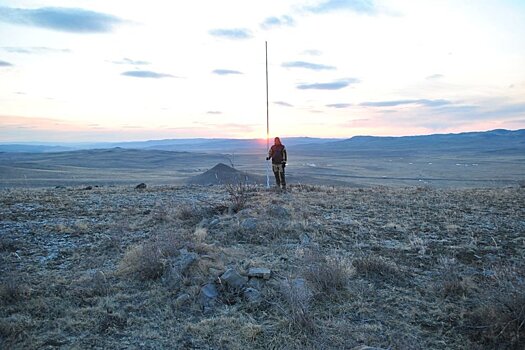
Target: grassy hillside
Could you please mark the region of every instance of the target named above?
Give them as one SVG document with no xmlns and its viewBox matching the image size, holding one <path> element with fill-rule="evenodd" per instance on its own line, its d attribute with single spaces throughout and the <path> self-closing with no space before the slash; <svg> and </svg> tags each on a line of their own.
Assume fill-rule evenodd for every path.
<svg viewBox="0 0 525 350">
<path fill-rule="evenodd" d="M 85 348 L 313 349 L 349 349 L 361 345 L 395 349 L 522 349 L 525 345 L 525 238 L 525 193 L 523 188 L 448 190 L 376 187 L 361 189 L 295 185 L 286 194 L 241 185 L 205 187 L 152 186 L 142 190 L 126 187 L 84 189 L 0 190 L 0 349 Z M 253 267 L 270 269 L 270 276 L 253 275 Z"/>
</svg>

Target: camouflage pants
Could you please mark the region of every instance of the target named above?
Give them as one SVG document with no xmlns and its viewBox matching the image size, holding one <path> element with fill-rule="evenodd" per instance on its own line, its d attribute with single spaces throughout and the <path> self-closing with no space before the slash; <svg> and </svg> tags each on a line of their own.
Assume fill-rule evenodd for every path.
<svg viewBox="0 0 525 350">
<path fill-rule="evenodd" d="M 286 188 L 285 173 L 285 166 L 282 164 L 272 164 L 272 170 L 275 176 L 277 187 L 281 187 L 284 189 Z"/>
</svg>

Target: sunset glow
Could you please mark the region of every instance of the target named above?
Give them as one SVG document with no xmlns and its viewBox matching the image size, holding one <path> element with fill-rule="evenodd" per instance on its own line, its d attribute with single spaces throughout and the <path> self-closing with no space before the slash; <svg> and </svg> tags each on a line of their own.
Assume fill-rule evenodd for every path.
<svg viewBox="0 0 525 350">
<path fill-rule="evenodd" d="M 356 135 L 406 135 L 525 128 L 525 2 L 513 0 L 421 0 L 319 0 L 250 2 L 242 0 L 174 2 L 156 0 L 147 2 L 64 0 L 3 0 L 0 5 L 0 142 L 73 141 L 107 141 L 205 137 L 230 138 L 266 138 L 265 41 L 268 41 L 270 129 L 271 136 L 350 137 Z"/>
</svg>

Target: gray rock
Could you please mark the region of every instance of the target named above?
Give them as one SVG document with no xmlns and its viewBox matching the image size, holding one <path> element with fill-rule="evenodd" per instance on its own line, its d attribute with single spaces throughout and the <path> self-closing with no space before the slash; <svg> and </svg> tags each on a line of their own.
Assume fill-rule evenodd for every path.
<svg viewBox="0 0 525 350">
<path fill-rule="evenodd" d="M 193 252 L 189 252 L 185 249 L 181 249 L 180 252 L 181 253 L 173 264 L 173 268 L 177 270 L 178 272 L 182 274 L 186 272 L 188 272 L 187 271 L 191 265 L 197 261 L 199 256 L 195 253 Z"/>
<path fill-rule="evenodd" d="M 310 245 L 311 241 L 311 240 L 310 236 L 306 233 L 302 233 L 299 238 L 300 240 L 301 245 L 306 246 Z"/>
<path fill-rule="evenodd" d="M 242 276 L 232 268 L 228 268 L 220 277 L 221 282 L 225 284 L 228 287 L 237 289 L 241 289 L 245 286 L 248 281 L 248 277 Z"/>
<path fill-rule="evenodd" d="M 260 291 L 254 288 L 249 287 L 245 289 L 243 293 L 244 297 L 249 303 L 254 304 L 259 304 L 262 300 L 262 296 Z"/>
<path fill-rule="evenodd" d="M 375 347 L 371 347 L 366 345 L 362 345 L 353 348 L 350 350 L 384 350 L 386 349 Z"/>
<path fill-rule="evenodd" d="M 189 302 L 191 298 L 189 294 L 185 293 L 183 293 L 176 298 L 175 303 L 176 306 L 181 306 L 188 303 Z"/>
<path fill-rule="evenodd" d="M 199 298 L 199 302 L 204 311 L 209 311 L 216 304 L 219 293 L 214 283 L 209 283 L 205 285 L 200 289 Z"/>
<path fill-rule="evenodd" d="M 270 279 L 271 275 L 271 270 L 266 268 L 250 268 L 248 272 L 248 276 L 251 277 L 253 277 L 262 278 L 266 280 Z"/>
<path fill-rule="evenodd" d="M 257 228 L 257 220 L 254 218 L 246 218 L 248 219 L 244 219 L 241 223 L 241 226 L 244 230 L 249 231 L 255 231 Z"/>
<path fill-rule="evenodd" d="M 285 208 L 281 206 L 272 206 L 269 210 L 269 214 L 274 217 L 282 219 L 286 219 L 290 217 L 290 215 L 289 211 Z"/>
<path fill-rule="evenodd" d="M 213 227 L 218 225 L 220 222 L 221 221 L 217 218 L 215 218 L 209 223 L 209 227 Z"/>
<path fill-rule="evenodd" d="M 146 189 L 147 187 L 148 186 L 144 183 L 142 183 L 138 184 L 135 188 L 136 189 Z"/>
<path fill-rule="evenodd" d="M 263 288 L 264 284 L 263 280 L 262 280 L 259 278 L 250 278 L 246 286 L 252 288 L 259 290 L 260 290 Z"/>
</svg>

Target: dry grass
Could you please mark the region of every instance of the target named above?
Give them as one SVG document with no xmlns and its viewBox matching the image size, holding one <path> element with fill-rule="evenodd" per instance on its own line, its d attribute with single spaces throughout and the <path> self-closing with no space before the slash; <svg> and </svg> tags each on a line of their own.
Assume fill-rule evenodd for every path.
<svg viewBox="0 0 525 350">
<path fill-rule="evenodd" d="M 323 255 L 322 253 L 317 250 L 310 250 L 305 254 L 304 261 L 303 270 L 302 274 L 317 293 L 323 296 L 331 296 L 345 290 L 350 280 L 353 270 L 348 262 L 341 258 Z"/>
<path fill-rule="evenodd" d="M 523 349 L 523 293 L 525 242 L 523 238 L 525 199 L 521 188 L 452 190 L 421 188 L 394 189 L 383 187 L 360 189 L 299 185 L 282 194 L 260 188 L 249 190 L 240 210 L 232 210 L 235 201 L 225 187 L 149 187 L 145 192 L 121 187 L 59 190 L 5 191 L 0 198 L 0 345 L 1 349 L 66 348 L 115 348 L 341 349 L 364 345 L 395 349 L 427 348 L 436 349 Z M 252 278 L 248 286 L 260 292 L 261 302 L 250 303 L 242 290 L 222 288 L 217 279 L 230 267 L 245 276 L 251 267 L 265 267 L 271 269 L 271 280 Z M 201 303 L 201 287 L 210 283 L 218 286 L 219 295 L 212 307 L 205 309 Z"/>
</svg>

